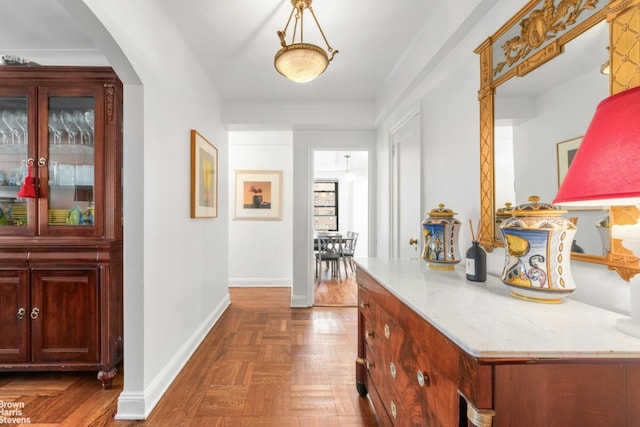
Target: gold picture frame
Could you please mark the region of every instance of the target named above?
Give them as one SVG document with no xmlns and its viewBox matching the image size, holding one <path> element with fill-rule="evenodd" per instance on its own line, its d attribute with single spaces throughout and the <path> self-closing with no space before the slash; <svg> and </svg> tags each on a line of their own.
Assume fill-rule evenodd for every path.
<svg viewBox="0 0 640 427">
<path fill-rule="evenodd" d="M 254 220 L 258 221 L 269 220 L 282 220 L 282 171 L 264 170 L 235 170 L 235 213 L 234 220 Z"/>
<path fill-rule="evenodd" d="M 578 137 L 556 143 L 557 159 L 558 183 L 558 189 L 565 177 L 571 163 L 582 141 L 583 136 Z"/>
<path fill-rule="evenodd" d="M 218 149 L 199 133 L 195 130 L 191 130 L 190 136 L 191 138 L 191 218 L 216 218 L 218 215 Z"/>
</svg>

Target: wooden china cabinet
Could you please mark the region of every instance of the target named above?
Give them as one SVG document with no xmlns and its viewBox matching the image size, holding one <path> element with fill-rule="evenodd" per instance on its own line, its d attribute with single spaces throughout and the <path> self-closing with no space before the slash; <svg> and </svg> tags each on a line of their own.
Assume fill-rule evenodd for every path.
<svg viewBox="0 0 640 427">
<path fill-rule="evenodd" d="M 0 71 L 0 371 L 96 370 L 103 387 L 109 388 L 116 373 L 116 366 L 122 359 L 123 327 L 122 304 L 123 235 L 122 226 L 122 83 L 110 67 L 1 66 Z"/>
</svg>

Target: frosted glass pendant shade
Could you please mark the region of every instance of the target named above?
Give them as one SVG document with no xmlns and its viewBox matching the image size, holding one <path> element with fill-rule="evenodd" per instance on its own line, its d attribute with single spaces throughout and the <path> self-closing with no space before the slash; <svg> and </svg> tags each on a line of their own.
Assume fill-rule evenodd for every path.
<svg viewBox="0 0 640 427">
<path fill-rule="evenodd" d="M 316 45 L 304 43 L 296 43 L 284 47 L 277 52 L 275 56 L 274 63 L 276 70 L 285 77 L 295 82 L 302 83 L 312 81 L 325 71 L 329 63 L 329 59 L 325 51 Z"/>
</svg>

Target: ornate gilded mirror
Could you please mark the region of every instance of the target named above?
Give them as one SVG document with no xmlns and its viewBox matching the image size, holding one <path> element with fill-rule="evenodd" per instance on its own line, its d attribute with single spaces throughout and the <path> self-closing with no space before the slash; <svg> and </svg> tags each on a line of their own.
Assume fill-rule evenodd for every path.
<svg viewBox="0 0 640 427">
<path fill-rule="evenodd" d="M 554 197 L 572 151 L 577 148 L 598 103 L 609 95 L 640 84 L 640 0 L 532 0 L 475 51 L 480 57 L 481 83 L 479 93 L 480 110 L 481 210 L 482 235 L 481 244 L 489 251 L 502 246 L 496 221 L 500 219 L 496 212 L 508 202 L 515 206 L 527 201 L 528 196 L 537 195 L 549 203 Z M 636 269 L 637 260 L 621 259 L 607 229 L 598 228 L 610 215 L 608 206 L 588 211 L 570 211 L 565 216 L 575 218 L 578 223 L 577 245 L 584 245 L 584 253 L 572 252 L 572 259 L 605 264 L 618 270 L 631 266 Z"/>
</svg>

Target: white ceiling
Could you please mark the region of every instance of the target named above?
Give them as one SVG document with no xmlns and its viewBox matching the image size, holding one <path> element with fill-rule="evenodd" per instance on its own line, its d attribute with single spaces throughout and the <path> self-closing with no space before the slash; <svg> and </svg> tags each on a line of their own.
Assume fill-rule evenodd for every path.
<svg viewBox="0 0 640 427">
<path fill-rule="evenodd" d="M 273 66 L 273 56 L 280 47 L 276 31 L 283 29 L 291 11 L 291 0 L 154 0 L 159 7 L 164 7 L 209 73 L 224 102 L 264 102 L 298 104 L 344 102 L 375 102 L 388 78 L 417 33 L 431 30 L 424 24 L 436 10 L 448 10 L 442 0 L 377 0 L 365 3 L 351 0 L 315 0 L 312 6 L 331 46 L 339 51 L 325 73 L 311 83 L 297 84 L 289 81 L 276 72 Z M 0 0 L 0 54 L 16 55 L 46 65 L 108 65 L 107 61 L 74 20 L 56 0 Z M 571 42 L 571 49 L 591 53 L 579 55 L 582 59 L 566 54 L 553 61 L 554 66 L 544 66 L 522 79 L 515 79 L 499 89 L 500 93 L 526 94 L 553 86 L 567 76 L 574 76 L 589 69 L 597 70 L 606 57 L 606 24 L 602 24 L 588 36 L 581 37 L 581 43 Z M 305 16 L 305 41 L 325 47 L 308 12 Z M 605 39 L 595 44 L 592 39 Z"/>
<path fill-rule="evenodd" d="M 316 150 L 314 153 L 314 172 L 333 173 L 338 172 L 341 174 L 346 173 L 347 165 L 347 160 L 345 156 L 349 156 L 348 162 L 349 170 L 350 172 L 359 171 L 364 171 L 368 170 L 368 165 L 369 157 L 367 151 L 356 151 L 352 150 L 348 151 L 322 151 Z"/>
<path fill-rule="evenodd" d="M 337 0 L 315 0 L 312 6 L 331 46 L 339 51 L 325 73 L 314 81 L 306 84 L 294 84 L 278 74 L 273 67 L 273 56 L 280 47 L 276 31 L 283 29 L 291 11 L 291 0 L 155 0 L 159 7 L 164 7 L 209 72 L 224 101 L 308 103 L 327 102 L 374 102 L 377 94 L 405 50 L 437 4 L 443 0 L 376 0 L 372 2 Z M 0 0 L 0 54 L 13 54 L 46 65 L 88 64 L 95 61 L 98 66 L 103 61 L 91 40 L 80 31 L 78 25 L 55 0 Z M 310 15 L 305 12 L 305 42 L 311 42 L 325 48 L 324 42 L 319 37 Z"/>
</svg>

